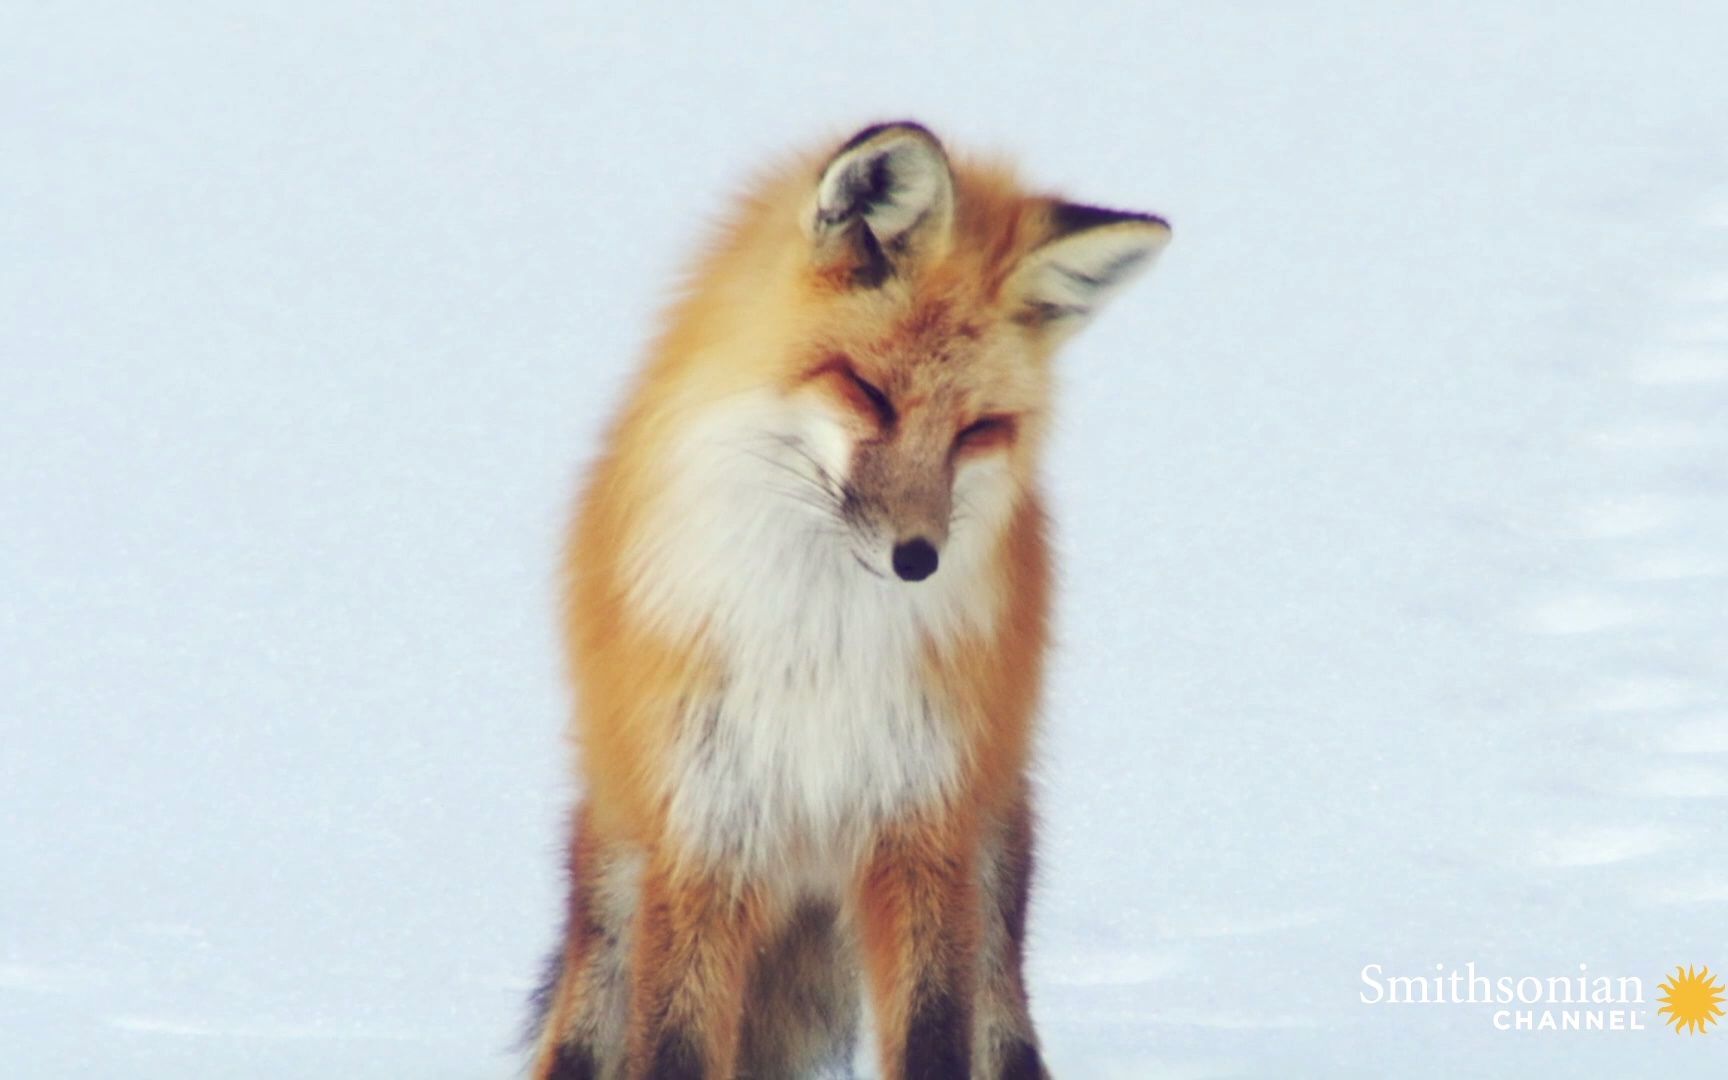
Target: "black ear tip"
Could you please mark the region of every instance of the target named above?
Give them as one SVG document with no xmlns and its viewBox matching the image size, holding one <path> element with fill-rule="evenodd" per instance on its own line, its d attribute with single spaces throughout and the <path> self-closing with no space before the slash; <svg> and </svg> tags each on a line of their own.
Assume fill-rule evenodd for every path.
<svg viewBox="0 0 1728 1080">
<path fill-rule="evenodd" d="M 856 133 L 839 149 L 838 153 L 844 153 L 882 135 L 891 131 L 899 131 L 916 135 L 939 147 L 941 142 L 927 127 L 915 121 L 907 120 L 900 120 L 869 125 Z"/>
<path fill-rule="evenodd" d="M 1053 230 L 1058 237 L 1095 228 L 1127 222 L 1140 222 L 1160 228 L 1167 232 L 1172 231 L 1169 222 L 1161 216 L 1145 213 L 1118 210 L 1088 205 L 1058 202 L 1052 205 L 1050 214 Z"/>
</svg>

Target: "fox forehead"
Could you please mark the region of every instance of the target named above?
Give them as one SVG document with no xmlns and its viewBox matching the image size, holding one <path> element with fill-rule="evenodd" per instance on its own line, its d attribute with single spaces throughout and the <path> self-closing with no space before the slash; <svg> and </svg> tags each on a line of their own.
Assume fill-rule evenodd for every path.
<svg viewBox="0 0 1728 1080">
<path fill-rule="evenodd" d="M 848 318 L 844 312 L 835 313 L 806 352 L 800 375 L 842 364 L 887 394 L 900 412 L 1022 412 L 1034 409 L 1044 396 L 1043 365 L 1008 333 L 990 323 L 987 313 L 965 309 L 947 296 L 913 298 L 895 318 Z"/>
</svg>

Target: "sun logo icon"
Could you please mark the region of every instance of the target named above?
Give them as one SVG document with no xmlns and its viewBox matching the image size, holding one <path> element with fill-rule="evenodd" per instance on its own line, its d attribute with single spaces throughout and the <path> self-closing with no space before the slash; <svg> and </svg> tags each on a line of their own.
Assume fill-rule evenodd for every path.
<svg viewBox="0 0 1728 1080">
<path fill-rule="evenodd" d="M 1723 1016 L 1724 986 L 1714 980 L 1707 966 L 1701 969 L 1676 967 L 1676 971 L 1657 987 L 1666 994 L 1658 999 L 1662 1003 L 1657 1015 L 1667 1014 L 1665 1023 L 1674 1025 L 1676 1033 L 1690 1029 L 1692 1033 L 1704 1033 Z"/>
</svg>

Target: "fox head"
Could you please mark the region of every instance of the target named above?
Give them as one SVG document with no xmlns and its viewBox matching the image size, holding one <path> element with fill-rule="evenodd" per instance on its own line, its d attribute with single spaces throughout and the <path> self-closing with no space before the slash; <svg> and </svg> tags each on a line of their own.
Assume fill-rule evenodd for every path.
<svg viewBox="0 0 1728 1080">
<path fill-rule="evenodd" d="M 917 592 L 987 558 L 1032 490 L 1039 449 L 1049 418 L 1052 354 L 1165 246 L 1171 231 L 1160 217 L 1072 203 L 1022 189 L 1002 165 L 955 162 L 931 131 L 903 121 L 865 128 L 835 150 L 774 174 L 758 188 L 698 272 L 647 373 L 652 405 L 638 404 L 637 432 L 655 431 L 679 443 L 668 457 L 678 478 L 661 523 L 690 557 L 733 567 L 755 550 L 793 581 L 819 574 L 879 577 L 882 587 Z M 646 560 L 639 577 L 656 573 Z"/>
<path fill-rule="evenodd" d="M 938 572 L 951 530 L 970 514 L 997 526 L 1030 479 L 1047 412 L 1050 352 L 1163 247 L 1171 232 L 1163 220 L 1147 214 L 1112 211 L 1023 194 L 997 169 L 955 170 L 939 140 L 919 124 L 897 123 L 866 128 L 844 144 L 824 166 L 802 213 L 809 258 L 807 285 L 812 318 L 793 390 L 829 415 L 831 426 L 817 459 L 863 564 L 912 583 Z"/>
</svg>

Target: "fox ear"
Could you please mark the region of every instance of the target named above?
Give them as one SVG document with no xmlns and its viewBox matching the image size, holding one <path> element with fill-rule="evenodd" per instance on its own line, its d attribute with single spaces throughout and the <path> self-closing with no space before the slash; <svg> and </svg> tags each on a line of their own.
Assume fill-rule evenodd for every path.
<svg viewBox="0 0 1728 1080">
<path fill-rule="evenodd" d="M 950 242 L 953 217 L 953 182 L 946 153 L 934 135 L 916 123 L 900 122 L 867 127 L 844 144 L 823 170 L 807 220 L 819 263 L 847 268 L 855 284 L 874 287 L 898 270 L 945 253 Z"/>
<path fill-rule="evenodd" d="M 1064 337 L 1083 326 L 1100 306 L 1149 265 L 1172 237 L 1168 222 L 1154 215 L 1113 210 L 1068 203 L 1052 203 L 1049 208 L 1049 238 L 1026 255 L 1006 284 L 1015 321 L 1049 335 Z"/>
</svg>

